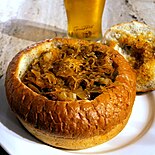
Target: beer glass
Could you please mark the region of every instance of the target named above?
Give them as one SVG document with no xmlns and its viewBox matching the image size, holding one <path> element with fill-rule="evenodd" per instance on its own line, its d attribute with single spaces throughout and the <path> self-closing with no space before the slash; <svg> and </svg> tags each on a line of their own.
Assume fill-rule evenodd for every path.
<svg viewBox="0 0 155 155">
<path fill-rule="evenodd" d="M 105 0 L 64 0 L 68 22 L 68 36 L 73 38 L 77 38 L 89 40 L 100 40 L 102 36 L 102 15 L 105 3 Z"/>
</svg>

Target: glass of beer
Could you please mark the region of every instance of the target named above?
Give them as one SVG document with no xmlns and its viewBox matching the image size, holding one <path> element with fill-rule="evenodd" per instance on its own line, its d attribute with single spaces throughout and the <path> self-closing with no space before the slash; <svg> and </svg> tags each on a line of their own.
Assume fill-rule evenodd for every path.
<svg viewBox="0 0 155 155">
<path fill-rule="evenodd" d="M 64 0 L 68 22 L 68 36 L 74 38 L 84 39 L 89 40 L 94 40 L 96 41 L 101 39 L 102 35 L 102 15 L 105 3 L 105 0 Z"/>
</svg>

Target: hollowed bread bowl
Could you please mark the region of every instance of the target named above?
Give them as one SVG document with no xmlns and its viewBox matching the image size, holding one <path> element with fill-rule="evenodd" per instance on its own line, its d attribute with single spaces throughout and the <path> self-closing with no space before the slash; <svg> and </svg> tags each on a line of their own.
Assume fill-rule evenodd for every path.
<svg viewBox="0 0 155 155">
<path fill-rule="evenodd" d="M 136 93 L 136 77 L 134 72 L 123 56 L 113 49 L 105 45 L 99 43 L 95 43 L 82 40 L 63 38 L 55 38 L 50 40 L 46 40 L 28 47 L 17 54 L 10 63 L 7 70 L 5 83 L 6 93 L 9 105 L 19 120 L 28 131 L 43 142 L 56 147 L 68 149 L 83 149 L 100 144 L 109 140 L 118 134 L 125 126 L 130 116 L 134 102 Z M 48 75 L 46 78 L 45 74 Z"/>
</svg>

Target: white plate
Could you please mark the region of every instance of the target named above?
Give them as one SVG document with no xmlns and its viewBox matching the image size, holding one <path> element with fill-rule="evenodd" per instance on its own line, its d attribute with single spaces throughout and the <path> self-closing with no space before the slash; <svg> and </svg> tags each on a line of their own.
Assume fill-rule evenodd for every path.
<svg viewBox="0 0 155 155">
<path fill-rule="evenodd" d="M 58 149 L 44 144 L 36 139 L 25 130 L 18 121 L 10 109 L 7 103 L 5 93 L 4 85 L 4 81 L 2 78 L 0 81 L 0 142 L 2 146 L 9 154 L 22 155 L 29 155 L 33 154 L 42 155 L 47 155 L 51 154 L 58 155 L 62 154 L 65 155 L 83 155 L 87 154 L 92 155 L 97 154 L 116 155 L 147 155 L 151 155 L 155 154 L 155 91 L 147 93 L 142 95 L 136 96 L 135 104 L 134 105 L 132 114 L 129 121 L 127 125 L 121 133 L 110 141 L 95 147 L 88 149 L 76 151 L 71 151 Z"/>
</svg>

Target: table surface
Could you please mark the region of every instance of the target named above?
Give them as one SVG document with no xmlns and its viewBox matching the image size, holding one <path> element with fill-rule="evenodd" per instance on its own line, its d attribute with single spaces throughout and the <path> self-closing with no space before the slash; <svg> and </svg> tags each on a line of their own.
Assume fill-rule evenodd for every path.
<svg viewBox="0 0 155 155">
<path fill-rule="evenodd" d="M 66 36 L 67 24 L 67 20 L 63 0 L 0 0 L 0 78 L 4 75 L 8 64 L 14 55 L 22 49 L 31 44 L 35 42 L 40 41 L 44 39 L 51 38 L 58 36 Z M 112 0 L 107 0 L 103 15 L 102 22 L 102 27 L 103 33 L 111 26 L 118 23 L 124 22 L 128 22 L 134 20 L 140 21 L 145 23 L 155 28 L 155 0 L 120 0 L 116 1 Z"/>
</svg>

